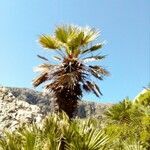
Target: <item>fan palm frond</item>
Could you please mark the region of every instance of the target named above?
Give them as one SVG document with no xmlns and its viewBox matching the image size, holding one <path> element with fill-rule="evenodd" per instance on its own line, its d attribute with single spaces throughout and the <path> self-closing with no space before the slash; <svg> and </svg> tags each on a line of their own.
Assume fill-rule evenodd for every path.
<svg viewBox="0 0 150 150">
<path fill-rule="evenodd" d="M 76 123 L 74 121 L 71 125 L 71 130 L 72 128 L 73 133 L 71 137 L 71 141 L 68 137 L 68 135 L 66 135 L 66 149 L 69 150 L 80 150 L 84 149 L 91 150 L 101 150 L 105 148 L 110 141 L 109 137 L 101 130 L 97 130 L 94 126 L 91 120 L 89 119 L 85 120 L 80 123 Z M 69 135 L 71 135 L 70 133 Z"/>
<path fill-rule="evenodd" d="M 84 35 L 84 34 L 85 33 L 81 32 L 77 35 L 75 36 L 77 37 L 72 38 L 68 43 L 69 48 L 74 51 L 73 52 L 73 54 L 75 50 L 77 50 L 81 45 L 82 47 L 82 42 Z"/>
<path fill-rule="evenodd" d="M 55 56 L 52 58 L 58 61 L 62 61 L 62 58 L 58 56 Z"/>
<path fill-rule="evenodd" d="M 132 142 L 124 142 L 124 144 L 123 145 L 125 150 L 146 150 L 146 148 L 144 148 L 142 144 L 141 145 L 140 141 L 134 141 Z"/>
<path fill-rule="evenodd" d="M 50 70 L 51 72 L 51 68 L 52 69 L 56 66 L 48 63 L 44 63 L 44 64 L 38 66 L 34 68 L 34 71 L 37 72 L 47 72 L 47 74 Z"/>
<path fill-rule="evenodd" d="M 95 51 L 102 48 L 103 47 L 103 43 L 99 43 L 95 45 L 90 48 L 83 50 L 81 50 L 81 52 L 82 54 Z"/>
<path fill-rule="evenodd" d="M 48 59 L 42 56 L 38 55 L 37 56 L 37 57 L 45 61 L 50 61 Z"/>
<path fill-rule="evenodd" d="M 43 83 L 44 81 L 45 83 L 48 79 L 48 74 L 46 73 L 42 74 L 41 74 L 32 81 L 33 86 L 36 87 Z"/>
<path fill-rule="evenodd" d="M 100 32 L 94 28 L 91 28 L 87 26 L 88 27 L 82 28 L 82 30 L 84 33 L 84 38 L 82 42 L 85 44 L 87 44 L 91 42 L 97 38 L 99 37 Z"/>
<path fill-rule="evenodd" d="M 55 37 L 63 43 L 67 44 L 70 47 L 68 48 L 74 49 L 87 44 L 94 40 L 99 36 L 99 32 L 96 29 L 88 27 L 84 28 L 78 26 L 72 25 L 61 25 L 63 26 L 58 26 L 55 31 Z M 99 44 L 94 46 L 91 49 L 91 50 L 98 49 L 98 47 L 100 48 Z"/>
<path fill-rule="evenodd" d="M 90 73 L 96 78 L 100 80 L 103 80 L 103 76 L 97 72 L 92 69 L 89 69 Z"/>
<path fill-rule="evenodd" d="M 82 59 L 83 63 L 85 63 L 93 61 L 98 61 L 103 59 L 107 56 L 103 55 L 104 56 L 100 55 L 102 56 L 93 56 L 87 57 Z"/>
<path fill-rule="evenodd" d="M 105 75 L 105 76 L 109 76 L 110 74 L 107 70 L 100 66 L 95 65 L 97 66 L 89 66 L 92 70 L 98 74 Z"/>
<path fill-rule="evenodd" d="M 58 49 L 62 46 L 60 46 L 60 42 L 55 38 L 51 36 L 47 35 L 42 35 L 41 37 L 40 35 L 39 42 L 44 48 L 53 49 Z"/>
<path fill-rule="evenodd" d="M 67 29 L 66 26 L 58 26 L 55 31 L 55 37 L 60 41 L 63 43 L 67 43 L 68 39 L 68 36 L 69 34 Z"/>
<path fill-rule="evenodd" d="M 86 84 L 87 86 L 90 90 L 91 91 L 98 97 L 101 95 L 102 95 L 102 94 L 99 89 L 98 86 L 93 82 L 92 84 L 90 81 L 86 81 Z"/>
</svg>

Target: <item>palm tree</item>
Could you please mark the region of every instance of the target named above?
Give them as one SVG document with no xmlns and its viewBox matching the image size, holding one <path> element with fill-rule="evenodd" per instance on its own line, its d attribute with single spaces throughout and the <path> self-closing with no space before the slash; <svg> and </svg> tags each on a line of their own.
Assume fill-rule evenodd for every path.
<svg viewBox="0 0 150 150">
<path fill-rule="evenodd" d="M 63 25 L 59 26 L 55 29 L 54 35 L 41 35 L 39 39 L 39 43 L 45 48 L 49 50 L 54 50 L 58 55 L 53 57 L 58 60 L 58 64 L 51 64 L 47 58 L 37 55 L 42 59 L 47 62 L 39 66 L 35 70 L 41 73 L 39 76 L 33 80 L 33 86 L 36 87 L 45 82 L 46 82 L 44 89 L 46 91 L 54 93 L 59 112 L 63 111 L 66 112 L 70 119 L 72 118 L 76 109 L 78 104 L 78 100 L 80 100 L 82 96 L 82 91 L 84 90 L 88 92 L 92 92 L 98 97 L 102 94 L 98 86 L 90 79 L 91 75 L 102 81 L 103 77 L 109 75 L 108 71 L 102 67 L 98 65 L 87 65 L 88 62 L 96 61 L 104 59 L 106 57 L 98 53 L 94 54 L 92 53 L 103 47 L 103 43 L 99 43 L 92 45 L 92 41 L 98 38 L 99 33 L 96 29 L 88 27 L 83 28 L 78 26 L 72 25 Z M 91 54 L 93 55 L 88 55 Z"/>
</svg>

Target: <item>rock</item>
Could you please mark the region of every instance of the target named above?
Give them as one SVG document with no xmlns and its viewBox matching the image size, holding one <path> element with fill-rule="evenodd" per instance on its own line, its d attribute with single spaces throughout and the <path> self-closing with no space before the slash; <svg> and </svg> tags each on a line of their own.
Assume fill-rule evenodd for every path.
<svg viewBox="0 0 150 150">
<path fill-rule="evenodd" d="M 45 116 L 49 113 L 53 111 L 54 109 L 53 97 L 49 95 L 45 95 L 40 92 L 35 91 L 31 89 L 23 88 L 0 87 L 0 134 L 6 129 L 13 131 L 14 130 L 22 124 L 28 123 L 32 123 L 32 122 L 40 124 Z M 75 114 L 80 117 L 82 118 L 96 116 L 98 117 L 102 115 L 105 109 L 112 105 L 102 104 L 101 104 L 90 102 L 79 101 L 79 105 L 78 109 Z"/>
</svg>

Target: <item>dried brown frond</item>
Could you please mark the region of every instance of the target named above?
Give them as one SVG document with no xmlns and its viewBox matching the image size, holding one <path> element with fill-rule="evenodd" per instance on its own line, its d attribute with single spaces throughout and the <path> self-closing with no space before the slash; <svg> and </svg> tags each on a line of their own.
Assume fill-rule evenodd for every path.
<svg viewBox="0 0 150 150">
<path fill-rule="evenodd" d="M 48 59 L 42 56 L 38 55 L 37 56 L 37 57 L 45 61 L 50 61 Z"/>
<path fill-rule="evenodd" d="M 37 72 L 41 72 L 42 73 L 47 72 L 47 73 L 51 71 L 55 66 L 55 65 L 45 63 L 43 64 L 42 64 L 34 68 L 34 71 Z"/>
<path fill-rule="evenodd" d="M 87 57 L 82 59 L 83 63 L 91 62 L 94 61 L 98 61 L 103 59 L 107 56 L 103 55 L 105 56 L 95 56 Z"/>
<path fill-rule="evenodd" d="M 100 80 L 104 80 L 103 79 L 100 73 L 99 73 L 92 69 L 89 69 L 90 73 L 96 78 Z"/>
<path fill-rule="evenodd" d="M 93 90 L 93 92 L 98 98 L 101 94 L 101 93 L 98 87 L 95 83 L 91 83 L 90 81 L 86 81 L 86 83 L 88 87 L 92 92 Z"/>
<path fill-rule="evenodd" d="M 46 73 L 42 74 L 36 78 L 32 81 L 34 87 L 36 87 L 42 83 L 46 81 L 47 81 L 48 77 L 48 75 L 49 74 Z"/>
<path fill-rule="evenodd" d="M 99 74 L 107 76 L 111 75 L 110 74 L 108 71 L 100 66 L 88 66 L 93 69 L 91 70 L 93 70 Z"/>
</svg>

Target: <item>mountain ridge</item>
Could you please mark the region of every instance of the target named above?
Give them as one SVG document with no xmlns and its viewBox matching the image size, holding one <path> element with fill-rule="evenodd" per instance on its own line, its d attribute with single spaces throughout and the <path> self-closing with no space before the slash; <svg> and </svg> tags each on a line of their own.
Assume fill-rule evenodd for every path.
<svg viewBox="0 0 150 150">
<path fill-rule="evenodd" d="M 5 129 L 13 130 L 18 127 L 22 124 L 27 123 L 33 123 L 31 122 L 39 123 L 43 120 L 45 116 L 54 111 L 53 98 L 50 94 L 44 94 L 41 92 L 36 91 L 32 89 L 27 88 L 23 88 L 11 87 L 0 86 L 0 133 Z M 90 117 L 95 117 L 100 118 L 102 117 L 105 110 L 111 106 L 113 105 L 111 104 L 99 103 L 83 101 L 79 101 L 79 105 L 75 115 L 81 118 Z"/>
</svg>

